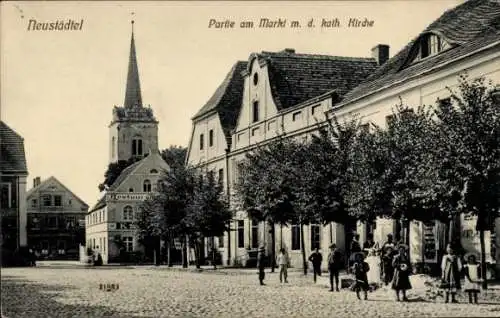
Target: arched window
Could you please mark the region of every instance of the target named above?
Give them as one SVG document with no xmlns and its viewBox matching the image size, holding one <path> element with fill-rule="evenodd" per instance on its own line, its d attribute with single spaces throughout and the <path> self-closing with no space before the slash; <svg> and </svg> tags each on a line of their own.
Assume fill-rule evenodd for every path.
<svg viewBox="0 0 500 318">
<path fill-rule="evenodd" d="M 145 180 L 143 184 L 143 192 L 151 192 L 151 184 L 150 180 Z"/>
<path fill-rule="evenodd" d="M 133 208 L 130 206 L 125 206 L 123 210 L 123 220 L 125 221 L 129 221 L 133 220 Z"/>
<path fill-rule="evenodd" d="M 133 188 L 129 188 L 129 192 L 134 192 L 134 189 Z"/>
<path fill-rule="evenodd" d="M 151 174 L 155 174 L 158 173 L 158 170 L 154 169 L 151 169 L 150 172 Z"/>
<path fill-rule="evenodd" d="M 135 137 L 132 141 L 132 156 L 142 156 L 143 154 L 143 144 L 142 139 L 136 138 Z"/>
</svg>

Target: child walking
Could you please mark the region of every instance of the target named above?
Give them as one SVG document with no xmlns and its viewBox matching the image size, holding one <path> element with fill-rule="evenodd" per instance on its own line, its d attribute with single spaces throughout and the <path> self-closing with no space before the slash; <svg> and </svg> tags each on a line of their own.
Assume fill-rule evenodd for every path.
<svg viewBox="0 0 500 318">
<path fill-rule="evenodd" d="M 277 258 L 277 262 L 280 269 L 280 283 L 282 283 L 284 278 L 284 283 L 288 283 L 287 278 L 287 270 L 289 262 L 287 253 L 286 252 L 284 248 L 281 248 L 279 254 Z"/>
<path fill-rule="evenodd" d="M 364 260 L 364 252 L 358 252 L 353 255 L 354 262 L 353 269 L 355 278 L 355 282 L 353 288 L 355 291 L 358 299 L 360 299 L 360 291 L 363 290 L 364 294 L 364 300 L 367 300 L 367 292 L 369 287 L 368 282 L 367 273 L 369 270 L 369 265 Z"/>
<path fill-rule="evenodd" d="M 469 298 L 469 303 L 473 303 L 478 304 L 478 295 L 480 291 L 480 285 L 481 277 L 480 266 L 476 260 L 476 255 L 472 253 L 465 255 L 467 263 L 464 267 L 464 274 L 465 278 L 464 289 L 468 294 Z"/>
</svg>

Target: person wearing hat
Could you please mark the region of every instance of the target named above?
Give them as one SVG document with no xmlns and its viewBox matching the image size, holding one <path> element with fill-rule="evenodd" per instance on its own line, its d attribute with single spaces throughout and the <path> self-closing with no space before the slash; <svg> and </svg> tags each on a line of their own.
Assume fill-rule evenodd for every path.
<svg viewBox="0 0 500 318">
<path fill-rule="evenodd" d="M 406 291 L 412 288 L 409 278 L 409 276 L 411 273 L 411 264 L 409 260 L 408 253 L 408 246 L 404 244 L 399 244 L 398 248 L 399 252 L 394 258 L 392 264 L 393 269 L 394 267 L 394 274 L 392 286 L 396 293 L 397 301 L 400 301 L 400 297 L 399 295 L 401 290 L 403 297 L 403 301 L 407 301 Z"/>
<path fill-rule="evenodd" d="M 469 303 L 473 303 L 474 298 L 474 303 L 478 304 L 478 295 L 480 291 L 480 285 L 481 277 L 480 264 L 477 263 L 477 258 L 476 254 L 472 253 L 468 253 L 463 257 L 467 262 L 463 270 L 465 278 L 464 289 L 469 295 Z"/>
<path fill-rule="evenodd" d="M 335 282 L 335 289 L 338 293 L 339 289 L 339 272 L 342 267 L 343 263 L 342 260 L 342 256 L 340 252 L 337 248 L 335 243 L 334 243 L 330 245 L 330 250 L 331 250 L 328 257 L 328 266 L 330 282 L 330 291 L 332 291 L 333 293 L 334 287 L 334 280 Z"/>
<path fill-rule="evenodd" d="M 263 281 L 264 281 L 265 275 L 264 268 L 265 270 L 265 250 L 264 246 L 260 246 L 258 254 L 257 263 L 258 270 L 258 274 L 260 285 L 265 285 Z"/>
<path fill-rule="evenodd" d="M 369 288 L 367 274 L 370 269 L 369 265 L 364 260 L 364 252 L 359 252 L 352 254 L 353 258 L 354 258 L 353 271 L 355 278 L 355 282 L 352 288 L 356 293 L 357 298 L 360 299 L 360 291 L 362 290 L 364 293 L 364 300 L 367 300 L 367 292 Z"/>
<path fill-rule="evenodd" d="M 450 293 L 452 297 L 451 302 L 453 303 L 457 303 L 456 296 L 457 291 L 461 289 L 460 274 L 462 269 L 462 265 L 459 257 L 455 253 L 454 249 L 449 245 L 447 247 L 447 254 L 443 256 L 441 265 L 442 273 L 442 281 L 441 288 L 445 289 L 446 295 L 445 302 L 448 304 Z"/>
</svg>

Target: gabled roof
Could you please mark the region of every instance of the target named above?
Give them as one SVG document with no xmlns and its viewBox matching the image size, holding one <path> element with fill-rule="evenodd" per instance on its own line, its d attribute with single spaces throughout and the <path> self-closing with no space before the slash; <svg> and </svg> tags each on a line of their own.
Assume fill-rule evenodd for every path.
<svg viewBox="0 0 500 318">
<path fill-rule="evenodd" d="M 207 102 L 196 114 L 192 119 L 194 120 L 213 111 L 218 112 L 222 127 L 227 139 L 229 139 L 231 135 L 231 131 L 235 128 L 237 119 L 240 111 L 243 94 L 244 77 L 240 74 L 247 66 L 247 61 L 239 61 L 233 65 L 233 66 L 223 81 L 212 96 Z"/>
<path fill-rule="evenodd" d="M 269 79 L 273 98 L 278 110 L 286 109 L 333 90 L 342 97 L 344 95 L 362 82 L 367 77 L 373 73 L 377 67 L 377 61 L 373 58 L 345 57 L 324 55 L 302 54 L 298 54 L 293 50 L 287 49 L 280 52 L 264 52 L 252 55 L 251 59 L 256 57 L 261 62 L 267 62 Z"/>
<path fill-rule="evenodd" d="M 412 77 L 429 72 L 446 64 L 453 60 L 461 58 L 494 44 L 500 41 L 500 3 L 490 0 L 471 0 L 447 11 L 439 18 L 431 24 L 420 34 L 360 85 L 347 94 L 340 105 L 351 102 L 406 80 Z M 411 59 L 422 38 L 429 33 L 437 34 L 450 44 L 451 48 L 417 62 L 413 63 Z"/>
<path fill-rule="evenodd" d="M 2 121 L 0 121 L 0 173 L 19 173 L 26 174 L 28 173 L 27 168 L 24 145 L 24 139 L 12 129 L 8 126 Z"/>
<path fill-rule="evenodd" d="M 50 182 L 54 182 L 56 183 L 62 188 L 69 193 L 75 198 L 81 202 L 86 208 L 88 208 L 88 204 L 87 204 L 73 192 L 61 182 L 56 178 L 52 176 L 47 179 L 43 181 L 37 186 L 30 189 L 26 194 L 26 198 L 28 198 L 34 193 Z"/>
</svg>

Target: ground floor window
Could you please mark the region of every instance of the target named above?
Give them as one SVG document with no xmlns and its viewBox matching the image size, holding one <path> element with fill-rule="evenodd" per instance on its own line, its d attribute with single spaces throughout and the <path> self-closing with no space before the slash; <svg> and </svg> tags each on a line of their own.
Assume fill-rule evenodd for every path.
<svg viewBox="0 0 500 318">
<path fill-rule="evenodd" d="M 300 233 L 301 235 L 300 229 L 300 225 L 296 224 L 293 224 L 291 227 L 291 238 L 292 242 L 291 247 L 292 250 L 300 250 L 301 244 L 301 240 Z"/>
<path fill-rule="evenodd" d="M 133 250 L 133 237 L 123 237 L 123 241 L 126 253 L 127 252 L 132 252 Z"/>
<path fill-rule="evenodd" d="M 243 220 L 239 220 L 237 224 L 238 242 L 238 248 L 244 248 L 244 222 Z"/>
<path fill-rule="evenodd" d="M 252 242 L 251 247 L 254 248 L 258 248 L 259 246 L 259 230 L 258 232 L 259 226 L 259 222 L 255 220 L 252 220 L 252 226 L 251 230 L 252 230 L 251 234 L 252 238 Z"/>
<path fill-rule="evenodd" d="M 223 248 L 224 246 L 224 235 L 223 235 L 219 237 L 218 238 L 218 246 L 219 248 Z"/>
<path fill-rule="evenodd" d="M 311 250 L 315 250 L 317 247 L 319 250 L 320 246 L 320 226 L 318 225 L 310 225 L 310 229 L 311 241 L 310 239 L 311 246 Z"/>
</svg>

